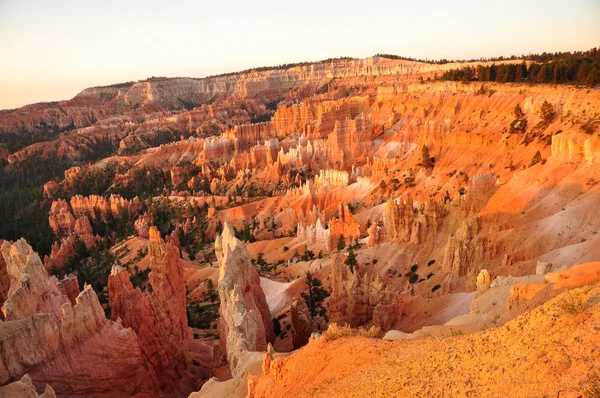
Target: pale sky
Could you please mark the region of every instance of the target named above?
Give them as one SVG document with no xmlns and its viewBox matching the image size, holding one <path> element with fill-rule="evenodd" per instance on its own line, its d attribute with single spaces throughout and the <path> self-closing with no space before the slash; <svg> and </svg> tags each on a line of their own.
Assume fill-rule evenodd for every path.
<svg viewBox="0 0 600 398">
<path fill-rule="evenodd" d="M 472 58 L 529 53 L 582 50 L 600 46 L 600 0 L 514 0 L 490 1 L 378 0 L 374 1 L 324 0 L 287 1 L 283 0 L 142 1 L 34 0 L 0 0 L 0 109 L 12 108 L 35 102 L 70 99 L 84 88 L 146 78 L 150 76 L 186 76 L 197 77 L 255 67 L 321 59 L 340 56 L 367 57 L 380 52 L 419 58 Z"/>
</svg>

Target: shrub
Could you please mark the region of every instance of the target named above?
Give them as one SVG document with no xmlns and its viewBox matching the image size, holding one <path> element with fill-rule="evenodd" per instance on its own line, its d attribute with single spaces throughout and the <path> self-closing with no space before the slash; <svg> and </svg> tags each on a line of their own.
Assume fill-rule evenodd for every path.
<svg viewBox="0 0 600 398">
<path fill-rule="evenodd" d="M 411 275 L 410 275 L 409 279 L 409 283 L 413 284 L 417 282 L 419 278 L 419 275 L 417 274 L 413 274 Z"/>
<path fill-rule="evenodd" d="M 586 386 L 584 391 L 587 397 L 596 398 L 600 398 L 600 375 L 598 372 L 594 371 L 589 377 L 588 382 Z"/>
<path fill-rule="evenodd" d="M 353 328 L 347 324 L 340 326 L 335 323 L 331 323 L 328 328 L 322 335 L 326 341 L 330 341 L 338 339 L 343 337 L 356 336 L 371 338 L 381 337 L 380 336 L 382 332 L 381 328 L 374 326 L 368 329 L 365 329 L 361 327 L 357 329 Z"/>
<path fill-rule="evenodd" d="M 282 330 L 281 325 L 278 318 L 273 318 L 272 320 L 274 331 L 275 336 L 277 337 L 281 334 Z"/>
<path fill-rule="evenodd" d="M 543 161 L 540 151 L 537 151 L 533 158 L 532 158 L 530 166 L 531 167 Z"/>
<path fill-rule="evenodd" d="M 340 235 L 338 239 L 337 246 L 337 250 L 339 251 L 343 250 L 346 246 L 345 238 L 343 234 L 340 234 Z"/>
<path fill-rule="evenodd" d="M 415 273 L 416 272 L 418 268 L 418 264 L 413 264 L 411 267 L 410 271 L 413 273 Z"/>
<path fill-rule="evenodd" d="M 429 266 L 433 265 L 436 261 L 437 260 L 430 260 L 429 262 L 428 260 L 427 266 Z"/>
<path fill-rule="evenodd" d="M 438 284 L 434 286 L 431 291 L 432 291 L 432 293 L 441 288 L 441 285 Z"/>
<path fill-rule="evenodd" d="M 580 311 L 583 307 L 583 303 L 581 299 L 577 299 L 573 297 L 567 297 L 558 303 L 559 308 L 564 312 L 571 314 L 574 314 Z"/>
</svg>

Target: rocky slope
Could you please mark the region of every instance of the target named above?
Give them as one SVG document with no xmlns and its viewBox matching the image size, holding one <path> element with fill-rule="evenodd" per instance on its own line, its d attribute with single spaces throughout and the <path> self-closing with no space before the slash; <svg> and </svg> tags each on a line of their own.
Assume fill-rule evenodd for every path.
<svg viewBox="0 0 600 398">
<path fill-rule="evenodd" d="M 326 341 L 327 335 L 311 342 L 294 355 L 271 362 L 269 370 L 262 376 L 249 378 L 249 397 L 315 396 L 320 397 L 359 397 L 371 394 L 410 396 L 424 395 L 435 396 L 528 396 L 559 395 L 572 397 L 581 396 L 594 382 L 592 369 L 600 366 L 597 353 L 600 342 L 596 331 L 600 321 L 598 308 L 600 295 L 600 287 L 595 285 L 566 292 L 540 307 L 517 318 L 503 326 L 472 335 L 391 342 L 357 337 L 340 337 L 332 341 Z"/>
</svg>

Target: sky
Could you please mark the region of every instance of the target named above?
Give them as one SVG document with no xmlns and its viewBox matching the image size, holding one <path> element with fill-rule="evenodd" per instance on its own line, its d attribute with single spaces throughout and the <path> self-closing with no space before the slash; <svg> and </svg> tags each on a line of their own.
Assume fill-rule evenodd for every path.
<svg viewBox="0 0 600 398">
<path fill-rule="evenodd" d="M 0 110 L 37 102 L 70 99 L 86 87 L 143 79 L 152 76 L 183 76 L 198 77 L 262 66 L 305 61 L 314 61 L 338 56 L 367 57 L 381 52 L 417 58 L 440 59 L 461 59 L 545 52 L 584 50 L 600 46 L 600 0 L 505 0 L 501 1 L 431 0 L 384 0 L 370 1 L 334 0 L 275 1 L 259 0 L 168 1 L 136 0 L 103 1 L 61 0 L 0 0 Z"/>
</svg>

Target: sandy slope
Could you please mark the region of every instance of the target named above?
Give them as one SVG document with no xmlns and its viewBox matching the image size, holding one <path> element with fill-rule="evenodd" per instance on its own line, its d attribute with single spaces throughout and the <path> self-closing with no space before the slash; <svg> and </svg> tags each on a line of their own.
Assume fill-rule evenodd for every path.
<svg viewBox="0 0 600 398">
<path fill-rule="evenodd" d="M 296 354 L 272 364 L 270 375 L 251 378 L 249 397 L 394 397 L 417 396 L 450 397 L 541 397 L 545 396 L 578 397 L 586 385 L 592 370 L 600 368 L 600 285 L 596 284 L 563 293 L 542 306 L 517 318 L 503 326 L 470 335 L 442 338 L 430 338 L 389 342 L 377 339 L 346 337 L 325 343 L 324 338 L 312 341 Z"/>
</svg>

